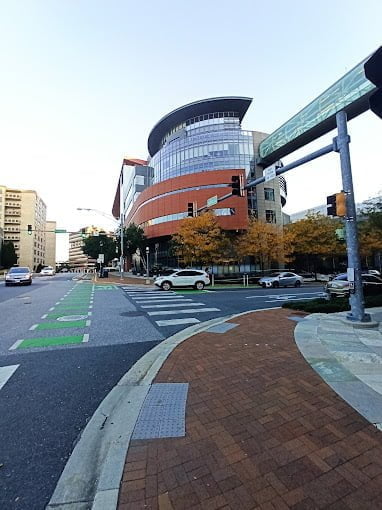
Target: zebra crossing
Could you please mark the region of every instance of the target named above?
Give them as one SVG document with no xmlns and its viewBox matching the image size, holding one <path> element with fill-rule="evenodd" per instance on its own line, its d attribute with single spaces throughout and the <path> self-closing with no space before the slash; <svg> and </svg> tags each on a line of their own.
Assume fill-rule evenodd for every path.
<svg viewBox="0 0 382 510">
<path fill-rule="evenodd" d="M 218 308 L 212 307 L 207 307 L 204 303 L 196 301 L 174 291 L 163 291 L 147 289 L 147 287 L 133 287 L 122 287 L 123 292 L 150 317 L 160 317 L 160 319 L 154 321 L 158 327 L 170 326 L 189 325 L 201 322 L 195 315 L 211 312 L 217 312 L 222 311 Z M 169 318 L 161 318 L 169 315 Z"/>
</svg>

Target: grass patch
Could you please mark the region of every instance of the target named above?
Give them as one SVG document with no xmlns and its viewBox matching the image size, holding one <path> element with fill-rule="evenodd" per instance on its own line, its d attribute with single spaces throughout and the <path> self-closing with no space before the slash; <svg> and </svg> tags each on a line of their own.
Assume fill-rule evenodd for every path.
<svg viewBox="0 0 382 510">
<path fill-rule="evenodd" d="M 309 300 L 293 301 L 283 303 L 282 307 L 290 309 L 304 311 L 310 313 L 333 313 L 350 310 L 349 302 L 348 298 L 336 298 L 330 301 L 323 298 L 317 298 L 319 299 Z M 375 296 L 369 296 L 365 297 L 365 307 L 370 308 L 382 306 L 382 295 L 377 295 Z"/>
</svg>

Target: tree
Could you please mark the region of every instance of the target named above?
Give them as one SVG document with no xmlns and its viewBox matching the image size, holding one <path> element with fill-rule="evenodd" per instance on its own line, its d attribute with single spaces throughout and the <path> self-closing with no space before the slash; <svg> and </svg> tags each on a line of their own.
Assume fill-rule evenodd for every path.
<svg viewBox="0 0 382 510">
<path fill-rule="evenodd" d="M 364 208 L 360 211 L 360 215 L 358 225 L 359 235 L 360 255 L 365 258 L 366 267 L 371 261 L 371 266 L 373 266 L 373 259 L 375 255 L 379 254 L 379 261 L 381 260 L 382 244 L 382 197 L 380 196 L 364 202 Z"/>
<path fill-rule="evenodd" d="M 290 249 L 289 246 L 289 241 L 292 236 L 289 234 L 285 239 L 281 228 L 275 225 L 261 221 L 255 218 L 250 219 L 247 231 L 237 240 L 237 251 L 242 256 L 253 256 L 258 264 L 259 263 L 262 270 L 272 265 L 272 261 L 285 262 L 288 258 Z"/>
<path fill-rule="evenodd" d="M 220 261 L 222 257 L 222 249 L 224 242 L 224 235 L 212 212 L 207 212 L 199 216 L 186 218 L 182 221 L 178 231 L 172 238 L 175 253 L 178 257 L 182 258 L 185 264 L 190 265 L 197 263 L 202 265 Z"/>
<path fill-rule="evenodd" d="M 17 263 L 17 256 L 15 250 L 14 245 L 12 241 L 4 241 L 1 251 L 1 266 L 7 269 Z"/>
<path fill-rule="evenodd" d="M 308 267 L 310 271 L 310 262 L 313 261 L 313 269 L 316 273 L 318 257 L 326 258 L 330 257 L 334 267 L 334 257 L 345 253 L 345 243 L 340 241 L 336 234 L 336 229 L 343 228 L 343 223 L 339 220 L 330 218 L 319 213 L 313 213 L 298 221 L 285 226 L 285 232 L 294 236 L 291 245 L 292 254 L 307 257 Z"/>
<path fill-rule="evenodd" d="M 117 246 L 115 240 L 104 233 L 100 233 L 99 236 L 90 236 L 84 239 L 84 245 L 82 249 L 85 254 L 94 259 L 97 259 L 99 254 L 104 254 L 104 264 L 107 265 L 112 259 L 116 257 L 116 250 Z"/>
<path fill-rule="evenodd" d="M 123 228 L 123 238 L 124 254 L 131 254 L 135 253 L 137 248 L 141 248 L 140 249 L 142 253 L 144 247 L 147 242 L 147 238 L 145 237 L 144 230 L 140 227 L 132 223 L 128 227 Z M 118 246 L 120 246 L 120 237 L 119 242 Z"/>
</svg>

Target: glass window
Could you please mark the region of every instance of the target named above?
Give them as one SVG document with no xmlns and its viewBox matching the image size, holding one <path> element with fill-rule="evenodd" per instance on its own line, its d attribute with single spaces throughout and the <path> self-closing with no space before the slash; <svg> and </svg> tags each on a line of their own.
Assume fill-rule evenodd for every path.
<svg viewBox="0 0 382 510">
<path fill-rule="evenodd" d="M 264 196 L 265 200 L 274 201 L 275 201 L 274 189 L 272 188 L 264 188 Z"/>
<path fill-rule="evenodd" d="M 276 223 L 276 215 L 274 210 L 266 210 L 265 213 L 266 218 L 266 222 L 271 223 Z"/>
</svg>

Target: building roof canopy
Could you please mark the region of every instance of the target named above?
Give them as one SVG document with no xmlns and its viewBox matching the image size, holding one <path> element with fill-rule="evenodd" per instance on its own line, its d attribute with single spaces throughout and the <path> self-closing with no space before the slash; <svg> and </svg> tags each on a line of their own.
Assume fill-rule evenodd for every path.
<svg viewBox="0 0 382 510">
<path fill-rule="evenodd" d="M 148 148 L 150 156 L 153 156 L 160 148 L 161 139 L 175 126 L 189 119 L 199 115 L 217 112 L 226 112 L 231 111 L 238 112 L 240 123 L 252 101 L 252 98 L 231 96 L 225 97 L 219 97 L 200 100 L 183 106 L 174 110 L 163 117 L 154 127 L 150 133 L 148 140 Z"/>
</svg>

